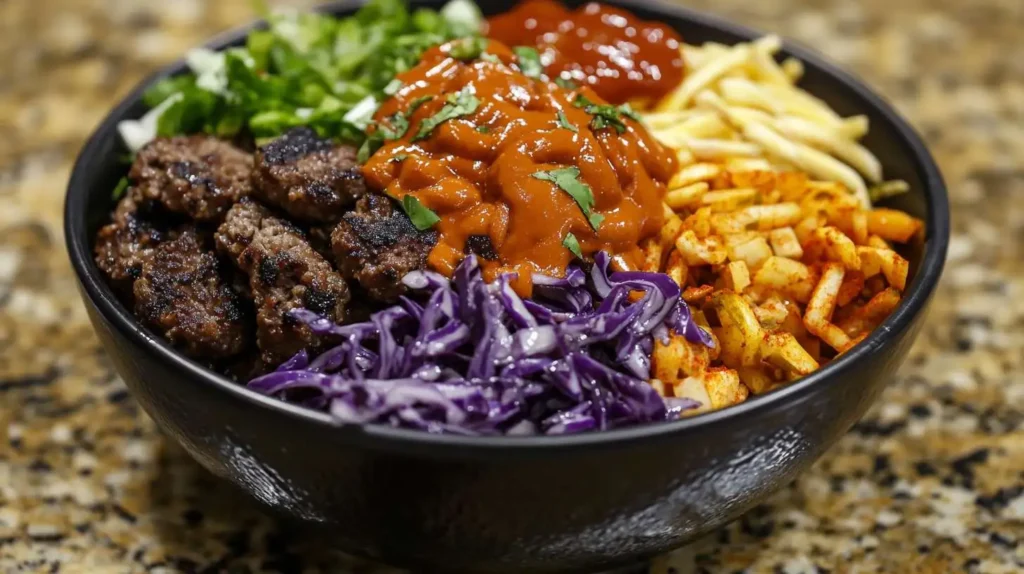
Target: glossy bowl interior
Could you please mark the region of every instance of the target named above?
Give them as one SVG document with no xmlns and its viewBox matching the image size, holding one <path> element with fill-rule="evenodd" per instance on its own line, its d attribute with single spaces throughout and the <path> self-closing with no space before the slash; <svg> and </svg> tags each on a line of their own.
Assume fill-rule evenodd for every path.
<svg viewBox="0 0 1024 574">
<path fill-rule="evenodd" d="M 891 204 L 926 220 L 927 240 L 909 250 L 913 278 L 898 309 L 867 340 L 821 370 L 789 386 L 728 409 L 673 422 L 600 433 L 557 437 L 482 438 L 442 436 L 385 427 L 340 427 L 326 416 L 258 395 L 190 361 L 142 327 L 112 293 L 92 259 L 93 236 L 113 208 L 110 193 L 125 170 L 116 122 L 144 114 L 139 95 L 153 80 L 185 69 L 179 61 L 143 83 L 108 115 L 83 148 L 70 180 L 64 219 L 67 245 L 91 320 L 116 369 L 145 410 L 203 466 L 234 483 L 277 512 L 323 528 L 340 549 L 399 565 L 438 570 L 487 572 L 584 571 L 630 562 L 672 549 L 737 517 L 805 469 L 864 413 L 907 353 L 941 273 L 949 234 L 949 207 L 940 173 L 920 139 L 889 105 L 858 81 L 806 49 L 787 43 L 785 52 L 805 62 L 804 87 L 844 115 L 867 114 L 872 126 L 864 143 L 882 160 L 887 177 L 908 180 L 913 192 L 894 199 Z M 644 18 L 664 21 L 679 30 L 688 43 L 746 41 L 761 34 L 686 9 L 637 0 L 615 2 Z M 243 42 L 245 29 L 207 44 L 215 49 Z M 358 2 L 328 4 L 323 10 L 339 14 L 351 12 Z M 481 3 L 489 13 L 507 9 L 512 3 Z M 442 2 L 411 2 L 438 7 Z"/>
</svg>

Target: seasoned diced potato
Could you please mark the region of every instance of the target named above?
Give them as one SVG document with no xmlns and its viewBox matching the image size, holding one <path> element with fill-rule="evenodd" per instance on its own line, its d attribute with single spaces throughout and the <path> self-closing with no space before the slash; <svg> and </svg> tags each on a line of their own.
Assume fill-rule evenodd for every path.
<svg viewBox="0 0 1024 574">
<path fill-rule="evenodd" d="M 865 282 L 865 278 L 863 273 L 859 271 L 848 271 L 845 276 L 841 287 L 837 296 L 837 305 L 841 307 L 849 304 L 860 294 L 864 287 Z"/>
<path fill-rule="evenodd" d="M 731 261 L 743 261 L 749 269 L 757 269 L 769 258 L 773 256 L 772 251 L 764 237 L 759 235 L 751 238 L 750 240 L 739 243 L 729 245 L 728 250 L 728 256 Z"/>
<path fill-rule="evenodd" d="M 754 394 L 762 394 L 770 390 L 775 387 L 777 382 L 761 367 L 742 367 L 735 370 L 744 386 Z"/>
<path fill-rule="evenodd" d="M 733 261 L 727 264 L 723 274 L 724 286 L 728 289 L 740 293 L 751 283 L 749 271 L 746 265 L 743 261 Z"/>
<path fill-rule="evenodd" d="M 669 255 L 666 263 L 664 272 L 676 282 L 680 287 L 685 286 L 688 272 L 687 266 L 683 261 L 681 253 L 677 250 L 673 249 Z"/>
<path fill-rule="evenodd" d="M 788 295 L 800 303 L 805 303 L 810 299 L 811 293 L 817 283 L 817 278 L 813 270 L 799 261 L 782 257 L 773 256 L 766 259 L 763 264 L 755 273 L 753 279 L 753 284 L 772 288 Z"/>
<path fill-rule="evenodd" d="M 652 371 L 655 377 L 670 385 L 677 383 L 687 376 L 697 374 L 709 368 L 711 361 L 708 348 L 701 344 L 690 342 L 680 335 L 672 334 L 667 344 L 659 340 L 655 340 L 655 347 L 652 353 Z"/>
<path fill-rule="evenodd" d="M 785 303 L 775 296 L 771 296 L 758 305 L 753 308 L 755 315 L 762 327 L 768 330 L 775 330 L 779 328 L 788 317 L 789 311 Z"/>
<path fill-rule="evenodd" d="M 716 410 L 737 404 L 745 400 L 749 395 L 749 390 L 742 384 L 736 371 L 732 369 L 719 368 L 709 370 L 699 376 L 709 396 L 712 408 Z"/>
<path fill-rule="evenodd" d="M 662 270 L 663 249 L 659 237 L 651 237 L 641 243 L 640 247 L 644 258 L 641 269 L 646 272 L 658 272 Z"/>
<path fill-rule="evenodd" d="M 731 367 L 748 366 L 756 366 L 760 358 L 760 345 L 765 334 L 750 305 L 738 294 L 728 291 L 721 291 L 712 296 L 710 304 L 717 314 L 721 326 L 716 332 L 722 347 L 720 357 L 724 364 Z"/>
<path fill-rule="evenodd" d="M 806 215 L 803 219 L 794 226 L 794 231 L 801 245 L 803 245 L 809 242 L 814 231 L 826 224 L 827 219 L 822 213 L 812 213 Z"/>
<path fill-rule="evenodd" d="M 909 262 L 891 249 L 880 249 L 872 247 L 858 247 L 857 251 L 862 263 L 862 272 L 866 278 L 871 278 L 880 273 L 884 276 L 889 285 L 902 292 L 905 288 L 909 272 Z"/>
<path fill-rule="evenodd" d="M 705 386 L 704 382 L 701 378 L 693 377 L 687 377 L 682 381 L 673 386 L 674 397 L 685 398 L 696 401 L 701 406 L 682 412 L 683 416 L 690 416 L 713 410 L 712 400 Z"/>
<path fill-rule="evenodd" d="M 763 351 L 765 360 L 771 364 L 785 371 L 790 375 L 802 376 L 811 373 L 819 367 L 817 361 L 804 349 L 793 335 L 787 332 L 781 331 L 769 334 L 765 339 Z"/>
<path fill-rule="evenodd" d="M 713 214 L 710 219 L 712 232 L 720 236 L 732 235 L 744 232 L 752 221 L 748 215 L 741 211 L 733 211 L 735 212 L 719 213 Z"/>
<path fill-rule="evenodd" d="M 781 227 L 781 228 L 770 231 L 768 239 L 774 255 L 798 260 L 803 257 L 803 250 L 792 227 Z"/>
<path fill-rule="evenodd" d="M 687 229 L 692 230 L 697 237 L 701 239 L 708 237 L 712 232 L 711 220 L 712 212 L 710 208 L 706 207 L 701 207 L 685 219 L 683 225 L 683 229 Z"/>
<path fill-rule="evenodd" d="M 709 265 L 718 265 L 725 262 L 727 255 L 726 250 L 717 236 L 710 236 L 700 239 L 693 230 L 685 230 L 678 237 L 675 244 L 677 249 L 681 254 L 685 263 L 690 266 Z"/>
</svg>

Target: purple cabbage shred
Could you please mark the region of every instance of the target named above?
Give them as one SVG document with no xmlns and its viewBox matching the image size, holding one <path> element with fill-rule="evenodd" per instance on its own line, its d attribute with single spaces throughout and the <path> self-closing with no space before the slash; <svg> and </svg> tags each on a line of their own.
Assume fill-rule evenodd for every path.
<svg viewBox="0 0 1024 574">
<path fill-rule="evenodd" d="M 671 329 L 695 344 L 714 345 L 709 335 L 694 323 L 677 284 L 664 274 L 639 272 L 609 272 L 610 256 L 599 252 L 589 272 L 572 265 L 563 279 L 534 275 L 534 297 L 523 300 L 512 288 L 510 275 L 485 284 L 474 256 L 464 259 L 451 280 L 430 271 L 413 271 L 402 280 L 411 290 L 397 305 L 374 314 L 368 322 L 339 326 L 308 310 L 293 310 L 290 316 L 338 344 L 314 359 L 303 351 L 274 370 L 247 383 L 255 391 L 328 412 L 341 423 L 382 424 L 439 433 L 478 435 L 567 434 L 676 419 L 682 411 L 699 406 L 693 400 L 662 398 L 648 382 L 655 337 L 665 341 Z M 632 291 L 641 292 L 643 297 L 630 301 Z"/>
</svg>

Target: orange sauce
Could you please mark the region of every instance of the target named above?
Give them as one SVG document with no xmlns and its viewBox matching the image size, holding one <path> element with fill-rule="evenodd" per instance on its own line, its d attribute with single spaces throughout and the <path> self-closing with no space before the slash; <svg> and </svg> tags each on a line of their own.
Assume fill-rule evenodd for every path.
<svg viewBox="0 0 1024 574">
<path fill-rule="evenodd" d="M 464 257 L 470 236 L 487 236 L 498 258 L 480 262 L 487 281 L 509 271 L 518 275 L 512 286 L 524 297 L 531 293 L 533 272 L 562 277 L 575 255 L 563 244 L 568 233 L 575 235 L 585 257 L 603 249 L 613 255 L 620 266 L 635 268 L 640 263 L 639 241 L 658 233 L 663 222 L 662 201 L 667 182 L 675 169 L 675 157 L 633 120 L 621 115 L 621 132 L 613 127 L 594 127 L 592 114 L 578 104 L 579 94 L 599 105 L 607 103 L 587 87 L 571 90 L 522 74 L 510 48 L 491 40 L 485 58 L 464 62 L 450 56 L 451 43 L 430 49 L 416 67 L 397 76 L 403 87 L 380 107 L 374 119 L 379 126 L 395 125 L 395 114 L 405 114 L 410 125 L 403 135 L 385 143 L 362 168 L 369 186 L 400 201 L 410 194 L 441 219 L 434 225 L 439 237 L 427 260 L 430 268 L 449 276 Z M 595 231 L 572 196 L 553 182 L 535 177 L 536 173 L 565 168 L 579 169 L 577 181 L 590 187 L 594 201 L 592 212 L 604 217 Z M 435 117 L 458 94 L 472 95 L 479 104 L 471 111 L 443 122 L 418 139 L 423 123 Z"/>
<path fill-rule="evenodd" d="M 553 78 L 558 76 L 589 86 L 606 100 L 615 103 L 640 100 L 653 101 L 667 94 L 682 81 L 684 64 L 680 49 L 683 41 L 673 29 L 661 23 L 643 21 L 626 11 L 597 3 L 589 3 L 572 12 L 554 0 L 526 0 L 510 11 L 488 19 L 488 36 L 511 46 L 533 46 L 539 49 L 547 74 Z"/>
</svg>

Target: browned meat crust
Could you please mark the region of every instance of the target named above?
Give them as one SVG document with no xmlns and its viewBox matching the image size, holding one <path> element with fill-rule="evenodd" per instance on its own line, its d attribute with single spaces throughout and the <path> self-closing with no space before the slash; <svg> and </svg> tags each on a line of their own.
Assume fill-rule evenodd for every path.
<svg viewBox="0 0 1024 574">
<path fill-rule="evenodd" d="M 335 144 L 329 140 L 321 139 L 310 128 L 300 127 L 291 130 L 256 152 L 255 192 L 259 198 L 301 220 L 335 223 L 355 200 L 365 193 L 365 183 L 356 160 L 357 151 L 353 147 Z"/>
<path fill-rule="evenodd" d="M 356 280 L 371 297 L 383 301 L 393 301 L 406 290 L 400 279 L 410 271 L 425 268 L 428 254 L 438 238 L 435 231 L 418 231 L 403 211 L 391 200 L 385 196 L 371 193 L 359 200 L 354 211 L 345 214 L 332 234 L 332 246 L 336 264 L 344 277 Z"/>
<path fill-rule="evenodd" d="M 340 323 L 344 318 L 346 304 L 350 297 L 347 284 L 328 262 L 313 249 L 295 226 L 273 215 L 271 211 L 253 201 L 241 201 L 231 209 L 216 235 L 218 249 L 237 263 L 248 275 L 256 311 L 258 345 L 266 365 L 277 365 L 304 348 L 314 352 L 322 346 L 322 341 L 306 327 L 287 316 L 288 311 L 298 308 L 305 308 Z"/>
<path fill-rule="evenodd" d="M 199 221 L 219 221 L 233 204 L 251 192 L 252 156 L 227 142 L 205 135 L 157 138 L 140 150 L 132 166 L 129 176 L 140 199 L 159 202 L 169 211 L 185 214 Z"/>
<path fill-rule="evenodd" d="M 225 280 L 226 273 L 212 250 L 207 249 L 200 235 L 193 229 L 186 229 L 174 240 L 164 242 L 152 249 L 152 254 L 143 261 L 139 278 L 134 282 L 135 312 L 142 322 L 161 333 L 173 344 L 194 357 L 215 358 L 232 356 L 244 350 L 249 342 L 251 330 L 246 312 L 236 293 Z"/>
<path fill-rule="evenodd" d="M 102 227 L 98 233 L 94 251 L 97 265 L 111 281 L 115 288 L 122 292 L 130 291 L 132 282 L 141 274 L 143 264 L 151 254 L 153 248 L 160 243 L 175 236 L 173 232 L 158 228 L 143 218 L 134 192 L 130 191 L 119 202 L 113 214 L 112 222 Z"/>
</svg>

